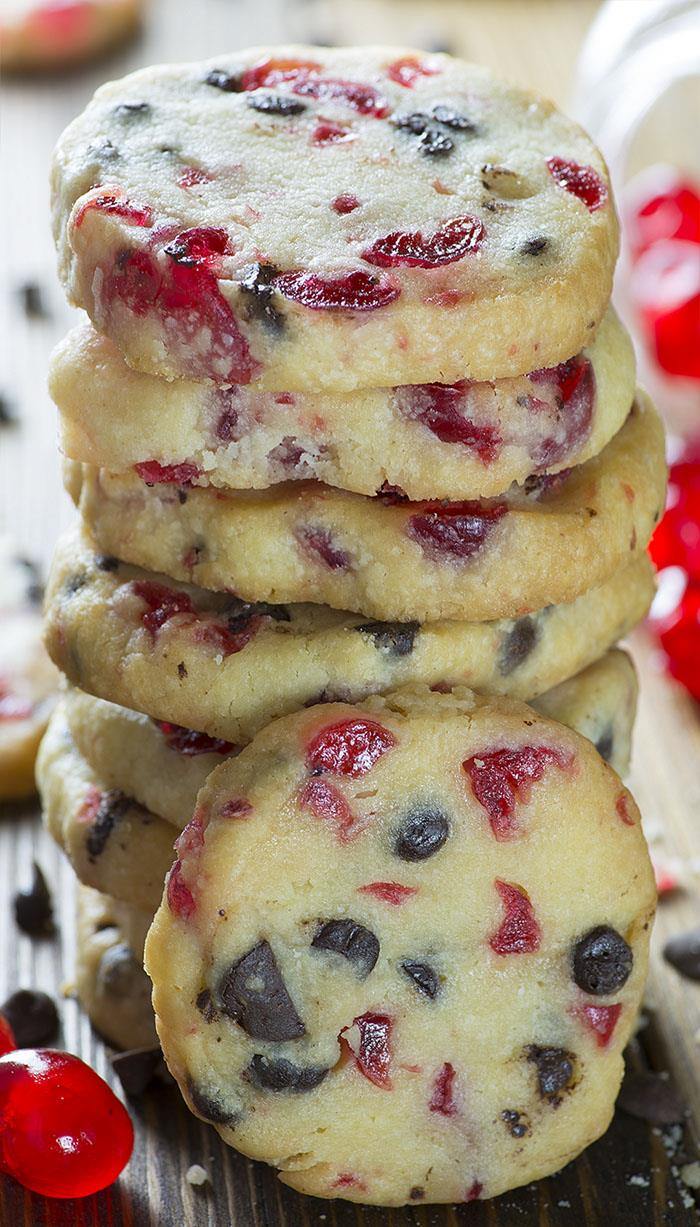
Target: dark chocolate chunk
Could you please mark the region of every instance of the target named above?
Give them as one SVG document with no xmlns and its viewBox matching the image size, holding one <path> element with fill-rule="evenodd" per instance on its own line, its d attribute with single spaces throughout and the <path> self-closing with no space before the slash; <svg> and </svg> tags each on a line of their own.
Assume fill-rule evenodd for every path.
<svg viewBox="0 0 700 1227">
<path fill-rule="evenodd" d="M 253 1038 L 275 1041 L 292 1040 L 305 1034 L 305 1027 L 286 988 L 281 972 L 269 943 L 264 939 L 230 967 L 221 980 L 216 994 L 221 1010 L 235 1021 Z"/>
<path fill-rule="evenodd" d="M 183 661 L 178 663 L 177 669 L 178 677 L 183 681 L 188 675 L 187 669 Z"/>
<path fill-rule="evenodd" d="M 212 1022 L 217 1016 L 217 1011 L 213 1001 L 211 992 L 207 987 L 198 993 L 195 1003 L 197 1009 L 208 1023 Z"/>
<path fill-rule="evenodd" d="M 422 135 L 430 125 L 431 121 L 430 116 L 425 113 L 417 112 L 413 113 L 397 114 L 391 117 L 391 123 L 400 130 L 404 130 L 417 135 Z"/>
<path fill-rule="evenodd" d="M 529 1045 L 525 1051 L 526 1059 L 536 1066 L 540 1097 L 547 1099 L 554 1104 L 559 1102 L 559 1093 L 570 1085 L 574 1075 L 575 1056 L 566 1050 L 554 1047 L 545 1047 L 537 1045 Z"/>
<path fill-rule="evenodd" d="M 548 238 L 541 236 L 537 236 L 528 240 L 521 246 L 520 250 L 522 254 L 531 256 L 538 255 L 545 250 L 549 243 Z"/>
<path fill-rule="evenodd" d="M 533 650 L 537 644 L 540 636 L 540 629 L 537 620 L 530 616 L 524 616 L 514 623 L 500 645 L 498 656 L 498 664 L 499 670 L 503 676 L 507 676 L 520 666 Z"/>
<path fill-rule="evenodd" d="M 68 577 L 64 585 L 64 592 L 69 596 L 73 596 L 83 588 L 87 583 L 87 577 L 85 573 L 78 573 Z"/>
<path fill-rule="evenodd" d="M 614 744 L 614 734 L 612 726 L 608 726 L 595 743 L 595 747 L 600 755 L 606 762 L 610 762 L 612 756 Z"/>
<path fill-rule="evenodd" d="M 5 426 L 17 425 L 17 418 L 11 407 L 9 402 L 5 396 L 0 393 L 0 427 Z"/>
<path fill-rule="evenodd" d="M 442 124 L 452 129 L 472 133 L 477 131 L 476 125 L 467 117 L 450 107 L 443 105 L 436 105 L 432 111 L 432 116 Z"/>
<path fill-rule="evenodd" d="M 450 828 L 448 819 L 442 812 L 434 808 L 427 808 L 410 814 L 395 835 L 393 850 L 396 855 L 406 862 L 417 862 L 424 861 L 438 852 L 444 845 L 448 837 Z"/>
<path fill-rule="evenodd" d="M 94 863 L 104 851 L 108 841 L 114 829 L 130 808 L 143 809 L 135 801 L 119 790 L 113 789 L 102 792 L 96 811 L 87 831 L 85 844 L 90 860 Z"/>
<path fill-rule="evenodd" d="M 225 1103 L 219 1091 L 204 1088 L 190 1079 L 187 1089 L 187 1095 L 195 1113 L 207 1121 L 214 1124 L 225 1124 L 231 1127 L 241 1119 L 240 1109 L 233 1108 Z"/>
<path fill-rule="evenodd" d="M 37 862 L 33 862 L 33 870 L 32 883 L 28 890 L 19 890 L 14 897 L 14 912 L 17 925 L 24 932 L 31 936 L 42 936 L 51 935 L 54 931 L 52 898 L 43 873 Z"/>
<path fill-rule="evenodd" d="M 156 1078 L 164 1080 L 165 1066 L 160 1047 L 156 1046 L 129 1050 L 115 1054 L 110 1058 L 110 1062 L 126 1094 L 132 1097 L 141 1096 Z"/>
<path fill-rule="evenodd" d="M 38 990 L 20 989 L 13 993 L 0 1008 L 0 1012 L 8 1021 L 12 1029 L 18 1048 L 31 1048 L 53 1042 L 58 1034 L 59 1018 L 54 1000 L 46 993 Z"/>
<path fill-rule="evenodd" d="M 283 116 L 294 116 L 303 113 L 307 108 L 306 104 L 294 97 L 270 94 L 261 94 L 257 92 L 248 96 L 246 100 L 249 107 L 259 112 L 267 114 Z"/>
<path fill-rule="evenodd" d="M 410 1189 L 409 1196 L 409 1200 L 416 1201 L 424 1199 L 425 1195 L 425 1189 L 420 1186 L 414 1186 Z"/>
<path fill-rule="evenodd" d="M 271 1058 L 257 1053 L 252 1059 L 247 1071 L 247 1078 L 259 1088 L 275 1092 L 288 1092 L 301 1093 L 313 1090 L 323 1081 L 328 1072 L 328 1068 L 311 1066 L 307 1067 L 298 1066 L 283 1058 Z"/>
<path fill-rule="evenodd" d="M 646 1070 L 644 1071 L 627 1071 L 621 1087 L 617 1102 L 617 1106 L 627 1113 L 655 1125 L 666 1125 L 682 1121 L 686 1114 L 687 1108 L 674 1084 L 667 1075 Z"/>
<path fill-rule="evenodd" d="M 626 983 L 633 967 L 633 954 L 628 944 L 618 932 L 609 926 L 598 926 L 592 929 L 576 942 L 572 954 L 572 972 L 575 983 L 586 993 L 599 996 L 614 993 Z"/>
<path fill-rule="evenodd" d="M 126 102 L 118 104 L 113 109 L 113 113 L 116 117 L 128 120 L 139 118 L 143 118 L 150 114 L 152 109 L 150 104 L 145 101 L 138 101 L 136 102 Z"/>
<path fill-rule="evenodd" d="M 117 571 L 120 565 L 119 561 L 116 557 L 109 555 L 101 554 L 96 557 L 95 561 L 98 569 L 106 573 L 113 573 Z"/>
<path fill-rule="evenodd" d="M 182 505 L 186 504 L 188 496 L 186 490 L 178 486 L 177 493 L 178 502 Z"/>
<path fill-rule="evenodd" d="M 689 979 L 696 981 L 700 980 L 700 926 L 670 939 L 663 948 L 663 956 L 680 974 Z"/>
<path fill-rule="evenodd" d="M 526 1114 L 517 1110 L 505 1109 L 500 1114 L 502 1120 L 506 1125 L 511 1135 L 515 1138 L 521 1138 L 527 1135 L 532 1131 Z"/>
<path fill-rule="evenodd" d="M 274 282 L 280 271 L 274 264 L 257 262 L 243 268 L 238 283 L 240 292 L 243 296 L 245 318 L 249 320 L 258 320 L 275 332 L 280 332 L 284 325 L 284 315 L 274 303 L 280 300 Z"/>
<path fill-rule="evenodd" d="M 454 141 L 448 135 L 436 128 L 429 127 L 422 134 L 419 139 L 418 144 L 420 151 L 427 156 L 445 156 L 451 153 L 454 149 Z"/>
<path fill-rule="evenodd" d="M 233 633 L 245 628 L 254 616 L 265 616 L 279 622 L 288 622 L 292 619 L 289 610 L 286 606 L 262 602 L 256 603 L 249 603 L 236 599 L 227 605 L 224 611 L 228 629 Z"/>
<path fill-rule="evenodd" d="M 204 83 L 226 92 L 237 93 L 242 91 L 242 76 L 237 74 L 230 74 L 220 69 L 212 69 L 204 79 Z"/>
<path fill-rule="evenodd" d="M 434 1001 L 441 989 L 439 973 L 429 964 L 421 961 L 411 960 L 406 960 L 401 963 L 401 969 L 413 983 L 419 993 Z"/>
<path fill-rule="evenodd" d="M 312 948 L 335 952 L 345 958 L 351 963 L 361 979 L 365 979 L 373 969 L 379 956 L 380 944 L 374 933 L 364 926 L 351 919 L 338 919 L 323 922 L 314 937 L 311 944 Z"/>
<path fill-rule="evenodd" d="M 47 319 L 49 314 L 44 301 L 40 285 L 34 282 L 26 282 L 19 287 L 18 296 L 25 316 L 30 319 Z"/>
<path fill-rule="evenodd" d="M 371 637 L 377 649 L 392 657 L 403 657 L 409 655 L 413 650 L 416 636 L 421 628 L 419 622 L 391 623 L 376 621 L 359 625 L 355 629 L 360 633 Z"/>
<path fill-rule="evenodd" d="M 100 960 L 98 975 L 99 986 L 102 991 L 117 998 L 125 998 L 133 996 L 135 981 L 146 978 L 142 965 L 126 942 L 121 942 L 110 947 L 105 951 Z"/>
<path fill-rule="evenodd" d="M 29 558 L 21 557 L 16 560 L 24 568 L 27 578 L 26 598 L 33 605 L 41 605 L 44 594 L 44 587 L 38 565 Z"/>
</svg>

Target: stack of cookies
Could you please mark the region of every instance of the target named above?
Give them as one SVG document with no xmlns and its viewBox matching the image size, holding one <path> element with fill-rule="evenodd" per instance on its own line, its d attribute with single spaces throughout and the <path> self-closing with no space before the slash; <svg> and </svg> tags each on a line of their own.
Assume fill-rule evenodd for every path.
<svg viewBox="0 0 700 1227">
<path fill-rule="evenodd" d="M 121 1046 L 154 1040 L 141 957 L 146 929 L 168 886 L 146 946 L 159 1038 L 189 1105 L 243 1152 L 274 1163 L 297 1190 L 379 1204 L 475 1200 L 558 1169 L 607 1127 L 643 983 L 654 887 L 637 809 L 617 777 L 627 766 L 637 686 L 630 660 L 614 644 L 646 613 L 654 587 L 645 547 L 664 500 L 663 430 L 636 381 L 630 341 L 609 303 L 618 231 L 605 165 L 586 135 L 547 103 L 443 54 L 290 46 L 146 70 L 104 87 L 60 140 L 53 169 L 54 222 L 62 277 L 71 300 L 89 315 L 53 355 L 50 387 L 59 409 L 67 486 L 82 520 L 56 551 L 46 610 L 48 648 L 70 683 L 43 745 L 39 774 L 47 821 L 83 883 L 79 960 L 80 996 L 103 1033 Z"/>
</svg>

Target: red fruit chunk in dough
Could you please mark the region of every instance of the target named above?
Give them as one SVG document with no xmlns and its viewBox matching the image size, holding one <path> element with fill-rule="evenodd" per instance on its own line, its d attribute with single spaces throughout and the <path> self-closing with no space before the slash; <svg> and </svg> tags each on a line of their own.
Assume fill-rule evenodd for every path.
<svg viewBox="0 0 700 1227">
<path fill-rule="evenodd" d="M 377 722 L 358 718 L 350 718 L 327 726 L 319 731 L 306 747 L 306 763 L 309 770 L 315 774 L 327 773 L 355 778 L 365 775 L 384 754 L 396 745 L 396 739 L 390 731 Z"/>
<path fill-rule="evenodd" d="M 75 229 L 81 225 L 87 212 L 92 210 L 120 217 L 136 227 L 143 228 L 148 228 L 152 225 L 154 217 L 153 210 L 148 206 L 136 204 L 117 191 L 100 194 L 83 203 L 76 211 L 74 222 Z"/>
<path fill-rule="evenodd" d="M 592 167 L 554 156 L 546 160 L 547 167 L 558 185 L 582 201 L 591 213 L 606 204 L 608 196 L 607 187 L 596 171 Z"/>
<path fill-rule="evenodd" d="M 169 908 L 174 914 L 184 920 L 190 919 L 195 910 L 195 902 L 193 894 L 188 887 L 182 880 L 182 862 L 178 859 L 173 865 L 168 876 L 166 892 Z"/>
<path fill-rule="evenodd" d="M 356 831 L 356 820 L 346 800 L 337 788 L 325 779 L 314 778 L 306 781 L 300 793 L 300 804 L 311 811 L 315 817 L 328 823 L 335 833 L 341 843 L 347 842 Z"/>
<path fill-rule="evenodd" d="M 611 1005 L 599 1005 L 587 1004 L 579 1006 L 575 1011 L 583 1023 L 594 1034 L 598 1048 L 606 1048 L 611 1039 L 623 1006 L 619 1003 Z"/>
<path fill-rule="evenodd" d="M 430 1111 L 447 1117 L 455 1116 L 459 1110 L 455 1095 L 455 1087 L 456 1071 L 450 1063 L 445 1063 L 437 1074 L 429 1104 Z"/>
<path fill-rule="evenodd" d="M 316 125 L 311 138 L 313 144 L 322 146 L 348 142 L 354 140 L 356 134 L 349 128 L 333 121 L 322 120 Z"/>
<path fill-rule="evenodd" d="M 527 802 L 530 796 L 532 784 L 540 780 L 549 766 L 556 766 L 564 770 L 572 765 L 573 754 L 552 747 L 526 745 L 515 749 L 504 748 L 475 755 L 464 761 L 462 767 L 469 779 L 474 796 L 488 813 L 493 834 L 497 840 L 505 840 L 513 837 L 517 831 L 515 812 L 517 802 Z"/>
<path fill-rule="evenodd" d="M 247 92 L 288 82 L 294 83 L 298 80 L 304 80 L 312 73 L 319 73 L 322 67 L 317 62 L 297 60 L 267 59 L 245 70 L 241 79 L 241 89 Z"/>
<path fill-rule="evenodd" d="M 156 720 L 155 723 L 162 734 L 169 748 L 187 757 L 209 754 L 227 755 L 235 749 L 234 744 L 222 739 L 213 737 L 208 734 L 189 729 L 169 722 Z"/>
<path fill-rule="evenodd" d="M 431 235 L 424 235 L 420 232 L 409 232 L 395 231 L 377 240 L 361 254 L 367 262 L 380 267 L 412 267 L 435 268 L 452 263 L 477 252 L 486 236 L 485 228 L 479 219 L 464 214 L 448 221 Z"/>
<path fill-rule="evenodd" d="M 181 613 L 193 614 L 194 610 L 191 599 L 187 594 L 171 589 L 155 581 L 145 580 L 135 580 L 131 585 L 132 592 L 143 601 L 147 607 L 141 618 L 143 625 L 154 638 L 167 621 Z"/>
<path fill-rule="evenodd" d="M 477 424 L 468 417 L 468 401 L 469 383 L 462 382 L 452 385 L 435 384 L 409 385 L 396 388 L 394 392 L 394 404 L 398 412 L 407 419 L 419 422 L 430 430 L 441 442 L 461 444 L 474 452 L 485 465 L 491 464 L 499 455 L 503 441 L 497 427 L 486 424 Z"/>
<path fill-rule="evenodd" d="M 341 215 L 349 214 L 359 207 L 360 203 L 357 197 L 351 194 L 339 194 L 331 203 L 331 207 L 333 211 Z"/>
<path fill-rule="evenodd" d="M 387 306 L 399 297 L 401 290 L 386 279 L 358 270 L 333 278 L 326 278 L 302 270 L 283 274 L 275 279 L 276 288 L 286 297 L 311 310 L 350 311 L 371 311 Z"/>
<path fill-rule="evenodd" d="M 343 1028 L 340 1035 L 352 1050 L 357 1067 L 364 1076 L 376 1086 L 382 1089 L 391 1089 L 390 1069 L 391 1061 L 391 1040 L 393 1021 L 388 1015 L 369 1012 L 354 1019 L 351 1027 Z"/>
<path fill-rule="evenodd" d="M 338 102 L 345 103 L 352 109 L 361 115 L 379 119 L 384 118 L 389 114 L 389 106 L 386 99 L 370 84 L 347 80 L 321 77 L 311 74 L 304 78 L 301 74 L 291 85 L 292 92 L 296 95 L 313 98 L 322 102 Z"/>
<path fill-rule="evenodd" d="M 540 927 L 535 917 L 533 908 L 527 893 L 520 886 L 497 879 L 494 884 L 504 906 L 505 916 L 498 930 L 488 941 L 495 954 L 504 955 L 535 952 L 539 947 L 541 935 Z"/>
<path fill-rule="evenodd" d="M 352 560 L 350 554 L 340 546 L 336 545 L 330 530 L 322 527 L 307 525 L 301 525 L 294 531 L 297 540 L 307 554 L 311 555 L 316 560 L 320 560 L 331 570 L 346 570 L 351 566 Z"/>
<path fill-rule="evenodd" d="M 414 56 L 408 56 L 397 59 L 387 66 L 386 70 L 388 78 L 405 88 L 412 88 L 420 77 L 435 75 L 440 71 L 435 67 L 430 66 Z"/>
<path fill-rule="evenodd" d="M 149 486 L 160 484 L 175 484 L 181 486 L 189 486 L 200 475 L 201 471 L 194 463 L 184 462 L 177 464 L 163 465 L 154 460 L 137 463 L 134 467 L 139 477 Z"/>
<path fill-rule="evenodd" d="M 458 503 L 423 503 L 424 510 L 410 516 L 407 522 L 407 533 L 432 559 L 439 560 L 445 555 L 452 560 L 469 559 L 481 549 L 493 527 L 507 512 L 506 504 L 498 503 L 490 505 L 473 501 Z"/>
<path fill-rule="evenodd" d="M 266 621 L 266 615 L 252 614 L 247 622 L 232 629 L 227 626 L 217 622 L 200 622 L 195 626 L 193 634 L 195 642 L 209 646 L 226 657 L 237 653 L 246 647 Z"/>
<path fill-rule="evenodd" d="M 574 450 L 579 448 L 590 433 L 595 397 L 595 376 L 591 362 L 580 354 L 556 367 L 531 372 L 529 378 L 532 383 L 554 386 L 557 402 L 560 407 L 560 418 L 564 428 L 559 437 L 552 436 L 540 440 L 533 450 L 532 457 L 539 469 L 544 469 L 567 458 Z"/>
<path fill-rule="evenodd" d="M 378 881 L 358 887 L 358 893 L 369 895 L 393 906 L 399 906 L 418 893 L 418 888 L 406 886 L 398 883 L 385 881 Z"/>
</svg>

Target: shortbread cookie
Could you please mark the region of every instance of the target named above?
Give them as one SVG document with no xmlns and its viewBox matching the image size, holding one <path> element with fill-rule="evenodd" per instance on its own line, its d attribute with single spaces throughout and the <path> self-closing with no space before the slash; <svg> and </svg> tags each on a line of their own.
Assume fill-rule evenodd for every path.
<svg viewBox="0 0 700 1227">
<path fill-rule="evenodd" d="M 45 825 L 55 840 L 64 850 L 81 882 L 143 910 L 154 910 L 161 895 L 164 877 L 173 860 L 173 826 L 152 814 L 132 798 L 118 789 L 105 789 L 74 746 L 60 704 L 52 717 L 41 745 L 37 761 L 37 782 L 41 798 Z"/>
<path fill-rule="evenodd" d="M 35 793 L 34 767 L 37 750 L 55 700 L 59 674 L 48 656 L 42 642 L 42 626 L 39 608 L 41 593 L 34 567 L 15 556 L 13 544 L 3 536 L 0 540 L 0 801 L 22 799 Z"/>
<path fill-rule="evenodd" d="M 89 62 L 124 42 L 139 29 L 144 0 L 58 0 L 5 0 L 0 21 L 0 63 L 5 73 L 53 72 Z"/>
<path fill-rule="evenodd" d="M 157 1044 L 151 1001 L 151 984 L 143 968 L 140 952 L 152 917 L 150 913 L 130 909 L 129 914 L 135 947 L 131 945 L 123 927 L 124 909 L 115 906 L 115 901 L 93 889 L 79 884 L 77 902 L 77 936 L 76 985 L 78 998 L 96 1029 L 114 1046 L 127 1049 L 151 1046 Z"/>
<path fill-rule="evenodd" d="M 48 651 L 71 682 L 96 696 L 174 724 L 202 731 L 239 746 L 272 719 L 314 702 L 342 699 L 352 701 L 411 682 L 443 685 L 466 684 L 479 691 L 506 692 L 527 700 L 558 684 L 599 657 L 645 614 L 653 594 L 652 567 L 642 554 L 598 588 L 590 589 L 570 605 L 557 606 L 514 620 L 485 623 L 378 623 L 318 606 L 247 606 L 232 598 L 185 586 L 96 553 L 87 536 L 73 530 L 58 543 L 48 586 L 46 628 Z"/>
<path fill-rule="evenodd" d="M 484 68 L 444 56 L 390 48 L 334 49 L 291 45 L 222 55 L 208 62 L 147 68 L 103 87 L 58 142 L 52 174 L 54 224 L 62 280 L 73 303 L 86 309 L 98 330 L 113 339 L 133 367 L 159 375 L 310 391 L 514 376 L 566 360 L 587 345 L 607 307 L 618 246 L 617 225 L 605 163 L 587 135 L 549 102 L 502 82 Z"/>
<path fill-rule="evenodd" d="M 588 741 L 511 700 L 421 692 L 370 699 L 361 706 L 327 705 L 276 721 L 236 758 L 216 769 L 199 795 L 197 813 L 178 841 L 178 858 L 145 946 L 159 1035 L 169 1065 L 192 1109 L 240 1151 L 278 1166 L 284 1182 L 305 1193 L 379 1205 L 484 1199 L 558 1170 L 607 1129 L 623 1070 L 622 1055 L 642 994 L 656 893 L 636 803 Z"/>
<path fill-rule="evenodd" d="M 451 503 L 412 503 L 396 493 L 370 499 L 311 482 L 252 492 L 225 492 L 166 484 L 148 486 L 136 473 L 117 474 L 69 462 L 68 484 L 100 548 L 125 560 L 207 588 L 232 593 L 248 601 L 318 601 L 372 618 L 428 621 L 447 618 L 475 620 L 515 617 L 550 604 L 572 601 L 642 552 L 663 509 L 666 473 L 662 424 L 647 397 L 640 393 L 624 426 L 599 456 L 568 472 L 513 488 L 495 501 Z"/>
<path fill-rule="evenodd" d="M 194 811 L 197 794 L 212 770 L 237 750 L 228 743 L 204 734 L 159 721 L 71 688 L 64 698 L 63 706 L 73 742 L 105 789 L 121 791 L 181 829 Z M 600 753 L 621 775 L 627 772 L 637 693 L 636 675 L 628 654 L 615 649 L 574 677 L 531 702 L 536 709 L 582 733 L 594 742 Z"/>
<path fill-rule="evenodd" d="M 264 393 L 248 388 L 225 388 L 189 381 L 166 381 L 130 370 L 114 345 L 85 324 L 71 331 L 53 354 L 49 389 L 59 408 L 61 447 L 68 457 L 114 471 L 136 470 L 153 484 L 166 480 L 233 489 L 265 488 L 285 481 L 311 479 L 370 496 L 389 486 L 402 489 L 411 499 L 491 497 L 537 473 L 555 472 L 584 462 L 599 452 L 623 424 L 634 396 L 634 358 L 630 338 L 610 308 L 590 348 L 559 366 L 510 380 L 405 386 L 340 393 Z"/>
</svg>

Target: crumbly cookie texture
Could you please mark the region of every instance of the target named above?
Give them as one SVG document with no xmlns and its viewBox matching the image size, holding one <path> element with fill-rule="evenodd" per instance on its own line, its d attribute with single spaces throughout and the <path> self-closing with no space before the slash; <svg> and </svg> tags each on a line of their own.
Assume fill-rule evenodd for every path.
<svg viewBox="0 0 700 1227">
<path fill-rule="evenodd" d="M 52 172 L 53 213 L 61 276 L 72 302 L 86 309 L 98 330 L 114 340 L 132 366 L 158 375 L 310 391 L 514 376 L 568 359 L 587 345 L 608 305 L 619 234 L 605 164 L 587 135 L 549 102 L 504 83 L 484 68 L 445 56 L 395 48 L 338 49 L 290 46 L 254 49 L 205 62 L 148 68 L 103 86 L 58 142 Z"/>
<path fill-rule="evenodd" d="M 154 910 L 162 892 L 163 879 L 173 860 L 173 827 L 118 789 L 105 788 L 74 745 L 60 704 L 52 717 L 40 748 L 37 763 L 37 782 L 42 802 L 44 822 L 51 835 L 64 850 L 81 882 L 142 910 Z"/>
<path fill-rule="evenodd" d="M 663 508 L 666 474 L 662 423 L 647 397 L 640 391 L 624 426 L 598 456 L 566 473 L 514 487 L 494 501 L 446 503 L 438 500 L 413 504 L 395 492 L 369 499 L 310 482 L 280 486 L 267 491 L 227 492 L 165 484 L 148 486 L 137 473 L 117 474 L 68 462 L 67 484 L 99 546 L 125 560 L 210 589 L 233 593 L 248 601 L 322 601 L 335 608 L 355 610 L 370 618 L 429 621 L 450 618 L 474 620 L 515 617 L 550 604 L 572 601 L 643 551 Z"/>
<path fill-rule="evenodd" d="M 239 746 L 273 718 L 315 702 L 337 699 L 353 701 L 415 681 L 443 687 L 464 683 L 476 690 L 511 694 L 527 700 L 558 684 L 598 658 L 644 616 L 653 595 L 653 570 L 645 555 L 637 556 L 598 588 L 591 588 L 570 605 L 560 605 L 518 618 L 486 623 L 450 622 L 378 622 L 316 606 L 247 605 L 227 595 L 209 593 L 130 566 L 97 551 L 87 535 L 73 529 L 57 545 L 47 590 L 46 637 L 51 656 L 73 684 L 99 697 L 176 725 L 194 729 Z"/>
<path fill-rule="evenodd" d="M 76 986 L 78 998 L 95 1028 L 115 1047 L 127 1049 L 153 1046 L 158 1043 L 150 1000 L 151 986 L 143 968 L 141 955 L 146 933 L 152 918 L 151 913 L 125 908 L 108 896 L 86 886 L 79 884 L 77 899 L 77 937 Z"/>
<path fill-rule="evenodd" d="M 137 31 L 141 22 L 144 0 L 75 0 L 57 4 L 47 0 L 7 0 L 0 21 L 0 62 L 5 73 L 49 73 L 87 63 L 124 42 Z"/>
<path fill-rule="evenodd" d="M 41 591 L 34 568 L 19 558 L 11 539 L 0 536 L 0 801 L 25 799 L 35 793 L 34 766 L 38 747 L 55 700 L 59 674 L 43 647 L 40 611 Z"/>
<path fill-rule="evenodd" d="M 181 829 L 194 812 L 197 794 L 214 768 L 237 750 L 227 742 L 166 722 L 152 720 L 146 716 L 71 688 L 64 697 L 63 706 L 70 733 L 77 749 L 101 783 L 103 790 L 118 789 Z M 628 654 L 614 649 L 580 673 L 531 702 L 535 709 L 586 735 L 621 776 L 628 770 L 632 727 L 636 709 L 637 690 L 636 675 Z"/>
<path fill-rule="evenodd" d="M 484 1199 L 557 1170 L 606 1130 L 623 1070 L 622 1055 L 642 994 L 656 890 L 635 802 L 589 742 L 513 700 L 434 694 L 426 689 L 348 705 L 321 706 L 272 723 L 238 756 L 215 770 L 200 794 L 194 818 L 178 842 L 178 858 L 145 946 L 158 1030 L 168 1064 L 193 1109 L 238 1150 L 277 1166 L 284 1181 L 304 1193 L 387 1205 Z"/>
<path fill-rule="evenodd" d="M 173 481 L 233 489 L 263 489 L 283 482 L 313 479 L 356 493 L 374 495 L 389 486 L 403 490 L 411 500 L 445 498 L 454 500 L 490 497 L 534 475 L 557 472 L 582 463 L 599 453 L 623 424 L 635 394 L 634 354 L 628 335 L 610 307 L 590 347 L 556 367 L 505 380 L 404 386 L 339 393 L 276 393 L 183 380 L 169 382 L 131 370 L 113 344 L 86 323 L 70 332 L 53 353 L 49 388 L 59 410 L 61 448 L 67 457 L 118 472 L 134 468 L 150 483 Z"/>
</svg>

